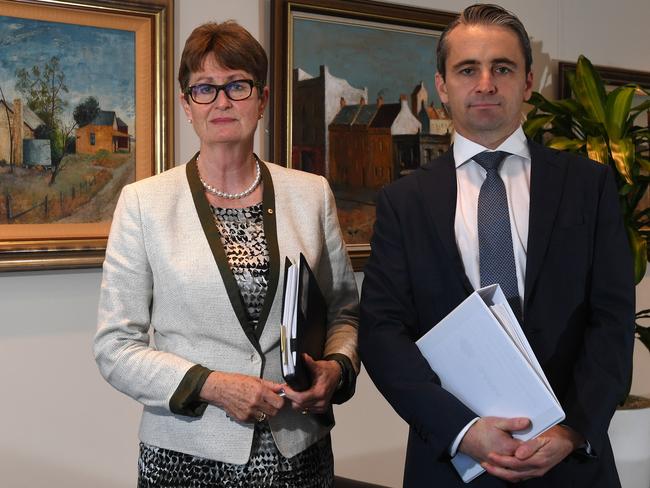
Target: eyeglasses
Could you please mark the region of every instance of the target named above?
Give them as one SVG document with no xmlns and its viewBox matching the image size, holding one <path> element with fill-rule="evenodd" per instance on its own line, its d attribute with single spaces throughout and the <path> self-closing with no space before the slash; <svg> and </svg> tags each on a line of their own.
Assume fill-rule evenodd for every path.
<svg viewBox="0 0 650 488">
<path fill-rule="evenodd" d="M 189 95 L 194 102 L 198 104 L 209 104 L 215 101 L 222 89 L 228 98 L 233 101 L 239 101 L 244 100 L 250 97 L 252 93 L 253 87 L 258 87 L 258 89 L 262 87 L 262 83 L 247 79 L 241 79 L 232 81 L 222 85 L 211 84 L 207 83 L 201 83 L 187 87 L 183 94 Z"/>
</svg>

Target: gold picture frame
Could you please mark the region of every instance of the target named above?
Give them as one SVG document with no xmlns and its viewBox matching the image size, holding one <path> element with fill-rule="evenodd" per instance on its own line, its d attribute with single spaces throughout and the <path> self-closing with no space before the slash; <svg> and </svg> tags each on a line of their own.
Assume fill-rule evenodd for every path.
<svg viewBox="0 0 650 488">
<path fill-rule="evenodd" d="M 446 25 L 458 16 L 454 13 L 367 0 L 271 0 L 272 30 L 271 34 L 272 84 L 272 152 L 274 162 L 325 176 L 332 187 L 337 203 L 341 228 L 354 269 L 361 272 L 370 252 L 370 237 L 374 220 L 374 199 L 380 187 L 434 158 L 449 147 L 448 119 L 438 100 L 435 107 L 427 103 L 438 99 L 434 83 L 436 42 Z M 425 104 L 430 114 L 437 132 L 421 129 L 423 136 L 414 142 L 414 132 L 392 138 L 393 128 L 386 127 L 396 116 L 404 95 L 413 97 L 413 90 L 421 85 L 429 98 Z M 334 80 L 338 88 L 347 84 L 352 88 L 345 97 L 327 90 L 328 80 Z M 370 72 L 385 85 L 380 88 L 365 80 Z M 339 96 L 342 109 L 337 113 L 333 112 L 331 101 Z M 342 113 L 355 111 L 352 122 Z M 423 115 L 419 108 L 412 108 L 413 115 Z M 339 65 L 333 56 L 348 63 Z"/>
<path fill-rule="evenodd" d="M 0 0 L 0 18 L 8 26 L 4 34 L 18 26 L 28 31 L 29 22 L 43 22 L 47 26 L 65 31 L 88 28 L 99 37 L 110 31 L 132 38 L 132 67 L 133 77 L 131 126 L 124 123 L 112 107 L 100 108 L 113 117 L 105 125 L 113 130 L 104 153 L 97 154 L 119 153 L 130 163 L 130 179 L 113 177 L 117 171 L 105 170 L 102 174 L 110 183 L 110 201 L 101 203 L 101 212 L 79 214 L 82 206 L 99 199 L 99 188 L 93 193 L 96 178 L 78 183 L 79 187 L 38 198 L 20 208 L 24 200 L 14 199 L 11 191 L 19 185 L 18 174 L 49 179 L 51 185 L 68 149 L 67 140 L 63 139 L 60 161 L 49 165 L 28 164 L 20 148 L 20 166 L 16 162 L 16 147 L 26 147 L 23 139 L 11 139 L 10 162 L 0 156 L 0 271 L 97 267 L 103 262 L 112 212 L 119 192 L 126 183 L 156 174 L 172 166 L 173 156 L 173 0 L 110 1 L 90 0 Z M 23 128 L 23 119 L 14 115 L 27 113 L 28 104 L 4 99 L 0 97 L 0 121 L 5 117 L 9 137 L 13 138 L 10 126 Z M 114 48 L 113 59 L 102 60 L 118 70 L 124 69 L 125 54 Z M 69 121 L 69 134 L 75 134 L 75 156 L 81 143 L 81 126 Z M 35 49 L 25 34 L 22 49 Z M 60 50 L 80 49 L 77 44 L 61 45 Z M 71 195 L 76 198 L 74 205 L 64 203 Z M 80 103 L 78 98 L 65 101 L 66 105 Z M 81 53 L 74 53 L 82 64 L 85 54 Z M 76 67 L 68 72 L 74 76 L 80 73 Z M 43 74 L 47 68 L 35 65 Z M 15 81 L 19 79 L 19 69 L 15 70 Z M 56 139 L 50 139 L 46 143 L 56 145 Z M 76 218 L 69 218 L 70 212 L 77 212 Z M 95 135 L 93 131 L 90 144 L 95 144 Z M 62 73 L 65 67 L 62 60 L 59 69 Z M 82 191 L 87 193 L 86 200 L 81 199 Z M 11 80 L 4 78 L 5 85 L 11 85 Z M 30 73 L 30 65 L 23 72 Z M 97 56 L 94 51 L 88 57 Z"/>
</svg>

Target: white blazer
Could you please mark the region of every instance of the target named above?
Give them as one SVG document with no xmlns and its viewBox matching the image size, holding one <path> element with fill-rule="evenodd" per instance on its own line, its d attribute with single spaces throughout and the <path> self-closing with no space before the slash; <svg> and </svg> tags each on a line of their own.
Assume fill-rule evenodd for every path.
<svg viewBox="0 0 650 488">
<path fill-rule="evenodd" d="M 356 348 L 358 294 L 349 258 L 340 232 L 333 195 L 326 180 L 322 177 L 266 163 L 261 164 L 264 184 L 264 228 L 271 259 L 267 297 L 258 326 L 259 338 L 247 328 L 238 292 L 198 177 L 194 158 L 189 163 L 124 187 L 114 214 L 104 262 L 94 353 L 101 373 L 111 385 L 144 405 L 139 436 L 144 443 L 228 463 L 243 464 L 249 459 L 253 436 L 253 424 L 232 421 L 221 408 L 209 405 L 200 417 L 176 415 L 169 408 L 170 399 L 189 369 L 197 363 L 213 370 L 246 374 L 281 382 L 279 334 L 284 273 L 278 272 L 286 256 L 296 260 L 302 251 L 313 270 L 329 306 L 329 328 L 325 354 L 342 353 L 349 358 L 357 371 L 359 366 Z M 334 424 L 326 425 L 313 415 L 302 415 L 287 407 L 269 421 L 279 451 L 286 457 L 292 457 L 326 435 Z"/>
</svg>

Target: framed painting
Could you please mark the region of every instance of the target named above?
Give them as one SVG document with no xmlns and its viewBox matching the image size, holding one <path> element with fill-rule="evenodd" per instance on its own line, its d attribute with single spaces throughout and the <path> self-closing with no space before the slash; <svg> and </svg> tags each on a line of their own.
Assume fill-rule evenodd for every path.
<svg viewBox="0 0 650 488">
<path fill-rule="evenodd" d="M 0 0 L 0 222 L 0 271 L 93 267 L 102 264 L 113 211 L 122 187 L 131 182 L 160 172 L 170 166 L 173 159 L 173 44 L 173 0 L 121 1 L 76 0 Z"/>
<path fill-rule="evenodd" d="M 273 0 L 272 5 L 272 151 L 274 162 L 327 177 L 335 195 L 341 227 L 355 270 L 361 270 L 370 251 L 370 238 L 375 217 L 375 196 L 381 187 L 409 173 L 446 151 L 450 143 L 451 123 L 438 97 L 434 82 L 436 70 L 436 48 L 441 32 L 457 14 L 413 7 L 363 0 Z"/>
</svg>

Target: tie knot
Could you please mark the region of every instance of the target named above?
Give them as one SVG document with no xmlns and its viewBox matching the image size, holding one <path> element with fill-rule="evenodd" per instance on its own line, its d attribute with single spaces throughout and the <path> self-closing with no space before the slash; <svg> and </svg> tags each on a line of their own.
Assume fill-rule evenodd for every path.
<svg viewBox="0 0 650 488">
<path fill-rule="evenodd" d="M 504 151 L 498 151 L 490 152 L 486 151 L 475 155 L 472 159 L 482 166 L 486 171 L 497 169 L 502 161 L 510 154 Z"/>
</svg>

